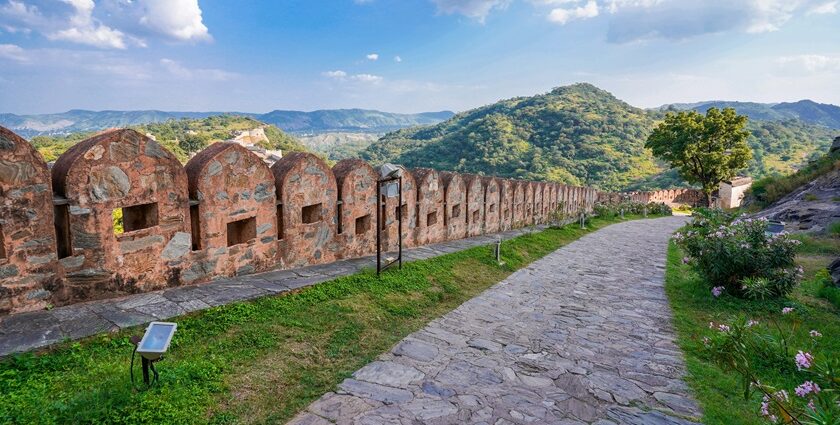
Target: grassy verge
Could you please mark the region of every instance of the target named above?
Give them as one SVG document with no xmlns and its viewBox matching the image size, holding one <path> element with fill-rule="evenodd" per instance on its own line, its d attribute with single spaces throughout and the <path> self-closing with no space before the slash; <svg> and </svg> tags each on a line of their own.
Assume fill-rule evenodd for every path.
<svg viewBox="0 0 840 425">
<path fill-rule="evenodd" d="M 759 326 L 770 326 L 771 319 L 778 319 L 782 307 L 794 307 L 799 323 L 792 320 L 779 321 L 779 325 L 786 333 L 798 326 L 790 347 L 809 347 L 808 330 L 817 329 L 825 336 L 814 351 L 816 355 L 828 358 L 840 356 L 840 339 L 831 337 L 840 334 L 840 310 L 820 297 L 822 273 L 818 271 L 829 263 L 830 255 L 832 242 L 815 240 L 802 244 L 797 260 L 805 270 L 805 281 L 789 298 L 771 301 L 748 301 L 725 295 L 715 299 L 710 293 L 709 287 L 688 265 L 682 264 L 683 253 L 674 243 L 669 247 L 666 277 L 666 290 L 673 310 L 679 345 L 685 354 L 689 375 L 687 379 L 704 411 L 703 422 L 707 424 L 765 424 L 758 414 L 759 399 L 744 400 L 738 376 L 724 372 L 708 359 L 704 352 L 703 337 L 710 335 L 709 322 L 725 323 L 742 314 L 759 322 Z M 757 355 L 751 361 L 757 366 L 762 382 L 776 386 L 792 388 L 802 383 L 802 377 L 793 366 L 792 356 L 786 364 L 777 364 Z"/>
<path fill-rule="evenodd" d="M 60 345 L 42 353 L 16 356 L 0 361 L 0 423 L 272 423 L 284 421 L 411 332 L 451 310 L 523 266 L 592 231 L 621 220 L 603 220 L 595 218 L 585 232 L 573 225 L 525 235 L 502 243 L 504 267 L 496 264 L 491 247 L 479 247 L 427 260 L 408 263 L 401 272 L 388 272 L 379 280 L 370 270 L 310 287 L 295 293 L 222 306 L 177 318 L 178 330 L 166 359 L 158 365 L 160 383 L 148 391 L 133 391 L 129 379 L 130 335 L 143 332 L 141 328 Z"/>
</svg>

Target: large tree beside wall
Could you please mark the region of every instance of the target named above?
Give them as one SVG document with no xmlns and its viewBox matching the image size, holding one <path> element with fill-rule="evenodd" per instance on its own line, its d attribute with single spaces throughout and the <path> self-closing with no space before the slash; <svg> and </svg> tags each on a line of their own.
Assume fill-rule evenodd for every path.
<svg viewBox="0 0 840 425">
<path fill-rule="evenodd" d="M 712 192 L 718 188 L 720 183 L 735 176 L 747 166 L 753 154 L 747 142 L 750 133 L 746 130 L 747 116 L 738 115 L 732 107 L 723 109 L 711 108 L 704 115 L 694 111 L 686 111 L 666 114 L 664 121 L 657 126 L 647 139 L 645 146 L 651 150 L 655 156 L 670 163 L 688 183 L 700 185 L 706 196 L 708 206 L 712 206 Z"/>
</svg>

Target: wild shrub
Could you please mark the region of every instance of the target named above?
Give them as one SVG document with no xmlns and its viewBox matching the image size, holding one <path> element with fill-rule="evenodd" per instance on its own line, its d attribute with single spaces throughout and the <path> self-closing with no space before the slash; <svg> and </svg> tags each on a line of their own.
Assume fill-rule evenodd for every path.
<svg viewBox="0 0 840 425">
<path fill-rule="evenodd" d="M 802 269 L 795 264 L 796 246 L 801 243 L 785 234 L 771 234 L 767 232 L 767 219 L 741 219 L 733 220 L 733 216 L 719 210 L 698 210 L 696 216 L 686 228 L 675 236 L 676 241 L 690 256 L 683 260 L 691 263 L 718 294 L 722 291 L 738 297 L 754 299 L 767 299 L 785 296 L 797 285 L 802 276 Z"/>
</svg>

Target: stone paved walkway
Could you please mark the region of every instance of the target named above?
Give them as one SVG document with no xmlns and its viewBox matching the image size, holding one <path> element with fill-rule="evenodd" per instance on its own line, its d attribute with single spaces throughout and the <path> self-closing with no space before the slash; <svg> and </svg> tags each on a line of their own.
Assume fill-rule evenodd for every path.
<svg viewBox="0 0 840 425">
<path fill-rule="evenodd" d="M 684 218 L 670 217 L 616 224 L 579 239 L 523 269 L 410 336 L 339 385 L 337 392 L 326 394 L 291 421 L 295 425 L 346 424 L 576 424 L 686 424 L 701 414 L 681 377 L 684 373 L 682 356 L 674 341 L 669 305 L 664 292 L 664 271 L 668 236 L 684 223 Z"/>
<path fill-rule="evenodd" d="M 239 301 L 285 292 L 327 281 L 338 277 L 355 273 L 366 267 L 375 267 L 375 255 L 361 258 L 298 269 L 268 272 L 212 281 L 208 283 L 186 286 L 110 299 L 76 304 L 59 308 L 0 317 L 0 356 L 28 351 L 69 339 L 73 340 L 104 332 L 113 331 L 154 321 L 167 319 L 195 311 Z M 481 245 L 494 244 L 498 237 L 507 239 L 526 233 L 527 229 L 517 229 L 497 234 L 474 237 L 404 250 L 404 261 L 410 261 L 429 258 Z M 540 230 L 546 227 L 536 225 L 535 229 Z"/>
</svg>

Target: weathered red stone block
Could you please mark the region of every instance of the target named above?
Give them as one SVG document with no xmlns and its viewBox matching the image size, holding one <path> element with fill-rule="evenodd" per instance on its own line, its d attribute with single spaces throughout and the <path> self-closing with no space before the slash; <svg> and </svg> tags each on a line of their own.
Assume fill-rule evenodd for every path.
<svg viewBox="0 0 840 425">
<path fill-rule="evenodd" d="M 446 237 L 448 240 L 459 239 L 466 236 L 466 220 L 467 210 L 466 187 L 463 179 L 460 174 L 449 172 L 441 172 L 440 174 L 444 189 L 444 222 L 447 230 Z"/>
<path fill-rule="evenodd" d="M 56 228 L 67 229 L 58 235 L 59 256 L 66 273 L 66 282 L 73 300 L 80 300 L 153 290 L 180 283 L 179 269 L 175 266 L 190 250 L 190 236 L 186 172 L 177 159 L 154 141 L 135 131 L 123 129 L 106 131 L 74 145 L 57 160 L 52 170 L 52 183 L 56 196 L 66 199 L 67 210 L 56 217 Z"/>
<path fill-rule="evenodd" d="M 248 274 L 273 268 L 276 262 L 277 248 L 277 236 L 276 201 L 274 177 L 270 169 L 261 158 L 239 144 L 220 142 L 212 145 L 197 154 L 186 164 L 191 202 L 190 211 L 194 265 L 181 272 L 181 279 L 189 283 L 215 276 L 231 276 Z"/>
<path fill-rule="evenodd" d="M 377 184 L 380 174 L 364 161 L 356 159 L 345 159 L 337 163 L 332 170 L 337 182 L 339 203 L 338 208 L 338 240 L 341 246 L 340 258 L 346 258 L 359 257 L 376 251 L 376 226 Z"/>
<path fill-rule="evenodd" d="M 485 193 L 484 185 L 480 176 L 472 174 L 462 174 L 466 190 L 466 236 L 476 236 L 484 233 L 485 221 L 485 205 L 484 201 Z"/>
<path fill-rule="evenodd" d="M 498 182 L 499 190 L 500 205 L 499 226 L 499 230 L 504 231 L 512 229 L 514 210 L 514 190 L 512 182 L 508 179 L 494 179 Z"/>
<path fill-rule="evenodd" d="M 280 265 L 284 269 L 331 262 L 335 260 L 339 254 L 340 246 L 335 240 L 336 226 L 337 183 L 331 169 L 317 156 L 307 153 L 294 152 L 285 156 L 271 167 L 275 179 L 277 199 L 278 235 L 278 246 Z"/>
<path fill-rule="evenodd" d="M 514 193 L 513 202 L 513 219 L 512 228 L 519 228 L 525 226 L 525 220 L 526 202 L 525 198 L 526 190 L 526 186 L 525 182 L 518 180 L 512 180 L 511 183 L 513 186 Z"/>
<path fill-rule="evenodd" d="M 550 218 L 552 214 L 555 210 L 555 205 L 554 207 L 555 200 L 553 196 L 554 190 L 554 184 L 549 182 L 545 182 L 542 184 L 543 196 L 543 210 L 542 214 L 543 218 L 543 222 L 547 222 Z"/>
<path fill-rule="evenodd" d="M 543 182 L 532 182 L 531 184 L 534 192 L 534 196 L 533 221 L 534 224 L 539 224 L 543 222 L 544 207 L 543 196 Z"/>
<path fill-rule="evenodd" d="M 49 303 L 60 304 L 64 296 L 60 276 L 57 272 L 57 260 L 55 244 L 54 217 L 50 176 L 46 163 L 30 143 L 4 127 L 0 127 L 0 314 L 33 310 L 46 307 Z"/>
<path fill-rule="evenodd" d="M 414 234 L 417 245 L 422 245 L 441 242 L 446 240 L 446 227 L 444 219 L 444 187 L 437 171 L 426 168 L 421 168 L 410 171 L 417 185 L 416 214 L 418 221 Z"/>
<path fill-rule="evenodd" d="M 534 186 L 532 182 L 526 181 L 524 184 L 524 206 L 523 225 L 527 226 L 534 223 Z"/>
<path fill-rule="evenodd" d="M 402 206 L 398 205 L 400 198 L 396 190 L 398 186 L 396 182 L 391 183 L 392 189 L 388 189 L 385 183 L 382 187 L 382 198 L 379 205 L 380 211 L 383 217 L 384 229 L 381 237 L 383 251 L 394 251 L 398 249 L 399 243 L 399 235 L 402 234 L 403 246 L 408 247 L 416 245 L 415 238 L 417 223 L 416 209 L 417 195 L 417 186 L 413 177 L 405 168 L 400 166 L 402 178 Z M 400 231 L 398 216 L 403 216 L 402 225 L 402 231 Z M 381 168 L 378 175 L 384 178 Z"/>
<path fill-rule="evenodd" d="M 502 211 L 502 204 L 501 193 L 499 185 L 499 179 L 492 177 L 483 177 L 482 180 L 484 188 L 484 233 L 495 233 L 501 231 L 501 223 L 500 219 Z"/>
</svg>

